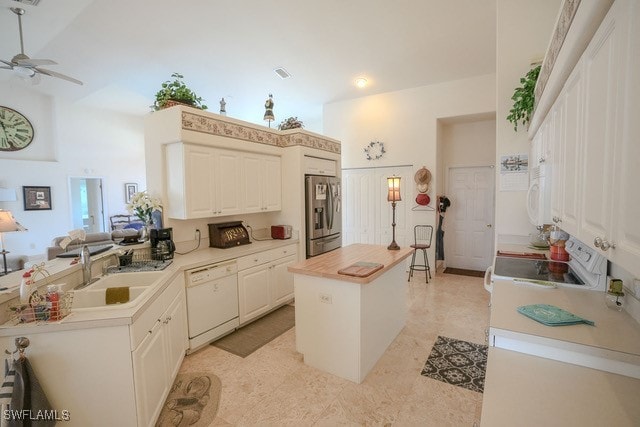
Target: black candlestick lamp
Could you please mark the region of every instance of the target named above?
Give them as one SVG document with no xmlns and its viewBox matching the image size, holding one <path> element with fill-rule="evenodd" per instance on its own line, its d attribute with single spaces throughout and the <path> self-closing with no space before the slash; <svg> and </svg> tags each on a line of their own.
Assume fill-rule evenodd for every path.
<svg viewBox="0 0 640 427">
<path fill-rule="evenodd" d="M 394 175 L 394 176 L 387 178 L 388 182 L 388 201 L 392 202 L 392 241 L 388 248 L 390 250 L 399 250 L 400 248 L 395 240 L 395 225 L 396 227 L 395 216 L 396 202 L 401 200 L 400 186 L 400 182 L 401 178 Z"/>
</svg>

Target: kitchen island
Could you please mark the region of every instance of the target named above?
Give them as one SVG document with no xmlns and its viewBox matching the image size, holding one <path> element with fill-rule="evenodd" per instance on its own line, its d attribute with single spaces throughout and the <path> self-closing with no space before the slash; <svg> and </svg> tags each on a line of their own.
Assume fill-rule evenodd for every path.
<svg viewBox="0 0 640 427">
<path fill-rule="evenodd" d="M 383 245 L 354 244 L 306 260 L 288 267 L 294 276 L 296 315 L 296 350 L 303 354 L 305 363 L 311 366 L 360 384 L 390 344 L 405 325 L 407 315 L 406 298 L 406 265 L 403 261 L 412 253 L 412 249 L 389 250 Z M 383 268 L 365 277 L 351 276 L 337 273 L 357 262 L 364 262 L 382 264 Z"/>
</svg>

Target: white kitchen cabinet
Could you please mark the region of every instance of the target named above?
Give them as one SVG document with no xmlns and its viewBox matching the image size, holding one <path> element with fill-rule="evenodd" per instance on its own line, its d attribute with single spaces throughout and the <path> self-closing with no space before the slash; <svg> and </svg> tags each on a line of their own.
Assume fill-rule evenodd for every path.
<svg viewBox="0 0 640 427">
<path fill-rule="evenodd" d="M 241 325 L 269 311 L 270 307 L 269 280 L 269 266 L 265 264 L 238 272 L 239 320 Z"/>
<path fill-rule="evenodd" d="M 275 263 L 271 269 L 270 275 L 271 303 L 274 307 L 285 303 L 293 298 L 294 294 L 294 284 L 293 275 L 287 271 L 287 267 L 296 263 L 298 258 L 295 256 L 290 256 Z"/>
<path fill-rule="evenodd" d="M 337 166 L 335 160 L 325 159 L 320 158 L 311 156 L 304 156 L 304 173 L 310 175 L 337 176 Z"/>
<path fill-rule="evenodd" d="M 598 248 L 608 259 L 640 278 L 640 221 L 640 199 L 638 189 L 640 170 L 636 164 L 640 154 L 640 127 L 638 119 L 640 111 L 640 89 L 638 85 L 640 61 L 637 53 L 640 46 L 640 7 L 636 1 L 617 0 L 612 6 L 568 79 L 552 110 L 556 115 L 556 129 L 553 152 L 558 148 L 559 158 L 553 159 L 554 169 L 560 171 L 559 181 L 555 181 L 552 202 L 553 215 L 560 218 L 559 226 L 585 243 Z"/>
<path fill-rule="evenodd" d="M 147 328 L 147 335 L 132 353 L 134 379 L 138 422 L 139 426 L 153 425 L 159 415 L 170 388 L 182 362 L 187 346 L 187 334 L 185 300 L 184 283 L 184 277 L 180 274 L 146 312 L 140 317 L 139 324 L 133 323 L 132 330 L 138 330 Z M 158 316 L 159 311 L 163 312 Z"/>
<path fill-rule="evenodd" d="M 550 214 L 554 222 L 562 217 L 562 204 L 564 193 L 563 172 L 564 130 L 565 106 L 564 97 L 560 97 L 549 113 L 552 117 L 549 135 L 550 143 L 550 159 L 547 161 L 550 166 L 551 182 L 551 199 Z"/>
<path fill-rule="evenodd" d="M 621 42 L 624 37 L 625 17 L 620 15 L 620 2 L 611 8 L 582 57 L 584 90 L 583 99 L 583 116 L 581 155 L 581 166 L 580 211 L 578 236 L 583 242 L 593 242 L 596 238 L 612 241 L 611 230 L 613 191 L 615 173 L 613 159 L 619 133 L 620 102 L 624 69 L 622 62 Z"/>
<path fill-rule="evenodd" d="M 163 405 L 165 397 L 168 395 L 170 384 L 165 374 L 168 370 L 166 351 L 166 338 L 161 321 L 158 320 L 140 346 L 132 353 L 134 372 L 134 378 L 136 394 L 136 402 L 138 417 L 138 425 L 143 426 L 150 425 L 159 415 Z"/>
<path fill-rule="evenodd" d="M 562 168 L 561 173 L 563 185 L 561 228 L 571 234 L 575 235 L 578 229 L 579 207 L 579 192 L 581 164 L 580 152 L 582 119 L 581 115 L 582 107 L 582 68 L 579 62 L 568 79 L 563 92 L 560 96 L 563 97 L 564 113 L 564 120 L 561 156 L 562 160 Z"/>
<path fill-rule="evenodd" d="M 241 185 L 242 195 L 242 209 L 244 213 L 275 211 L 281 210 L 282 200 L 281 157 L 254 153 L 242 153 L 242 181 Z"/>
<path fill-rule="evenodd" d="M 611 206 L 613 213 L 612 236 L 616 247 L 608 252 L 611 261 L 621 266 L 636 277 L 640 277 L 640 168 L 637 163 L 640 158 L 640 84 L 640 34 L 640 5 L 636 0 L 624 13 L 630 17 L 628 44 L 626 48 L 626 60 L 624 80 L 619 81 L 625 86 L 620 104 L 622 108 L 620 132 L 614 155 L 614 169 L 613 202 Z"/>
<path fill-rule="evenodd" d="M 167 310 L 162 321 L 166 334 L 168 377 L 172 382 L 178 372 L 185 354 L 185 350 L 188 346 L 188 341 L 186 317 L 186 306 L 184 293 L 180 292 L 175 298 Z"/>
<path fill-rule="evenodd" d="M 169 217 L 179 219 L 194 219 L 236 214 L 241 213 L 240 184 L 241 170 L 241 158 L 240 153 L 228 150 L 224 150 L 191 144 L 175 143 L 166 146 L 167 183 L 167 210 Z"/>
<path fill-rule="evenodd" d="M 251 255 L 238 259 L 238 269 L 239 322 L 242 325 L 293 299 L 293 275 L 287 271 L 286 267 L 297 261 L 297 245 L 288 245 L 288 246 Z"/>
</svg>

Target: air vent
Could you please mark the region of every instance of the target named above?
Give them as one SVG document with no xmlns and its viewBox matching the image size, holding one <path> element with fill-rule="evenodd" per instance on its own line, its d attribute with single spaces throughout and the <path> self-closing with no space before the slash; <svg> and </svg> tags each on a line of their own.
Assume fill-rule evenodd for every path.
<svg viewBox="0 0 640 427">
<path fill-rule="evenodd" d="M 274 70 L 274 71 L 277 75 L 283 79 L 287 79 L 287 78 L 291 77 L 291 74 L 287 72 L 284 68 L 280 67 L 275 69 Z"/>
</svg>

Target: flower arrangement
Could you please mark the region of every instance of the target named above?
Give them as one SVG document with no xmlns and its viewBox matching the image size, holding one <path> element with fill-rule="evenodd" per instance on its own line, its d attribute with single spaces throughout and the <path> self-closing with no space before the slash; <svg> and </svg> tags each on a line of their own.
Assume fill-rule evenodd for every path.
<svg viewBox="0 0 640 427">
<path fill-rule="evenodd" d="M 126 205 L 127 209 L 130 213 L 134 214 L 142 221 L 146 224 L 153 224 L 152 215 L 153 211 L 161 209 L 161 203 L 159 199 L 150 197 L 146 191 L 134 193 L 129 204 Z"/>
<path fill-rule="evenodd" d="M 286 130 L 298 128 L 303 128 L 304 126 L 302 121 L 298 120 L 298 118 L 296 117 L 289 117 L 288 119 L 284 120 L 278 125 L 278 129 L 281 130 Z"/>
</svg>

